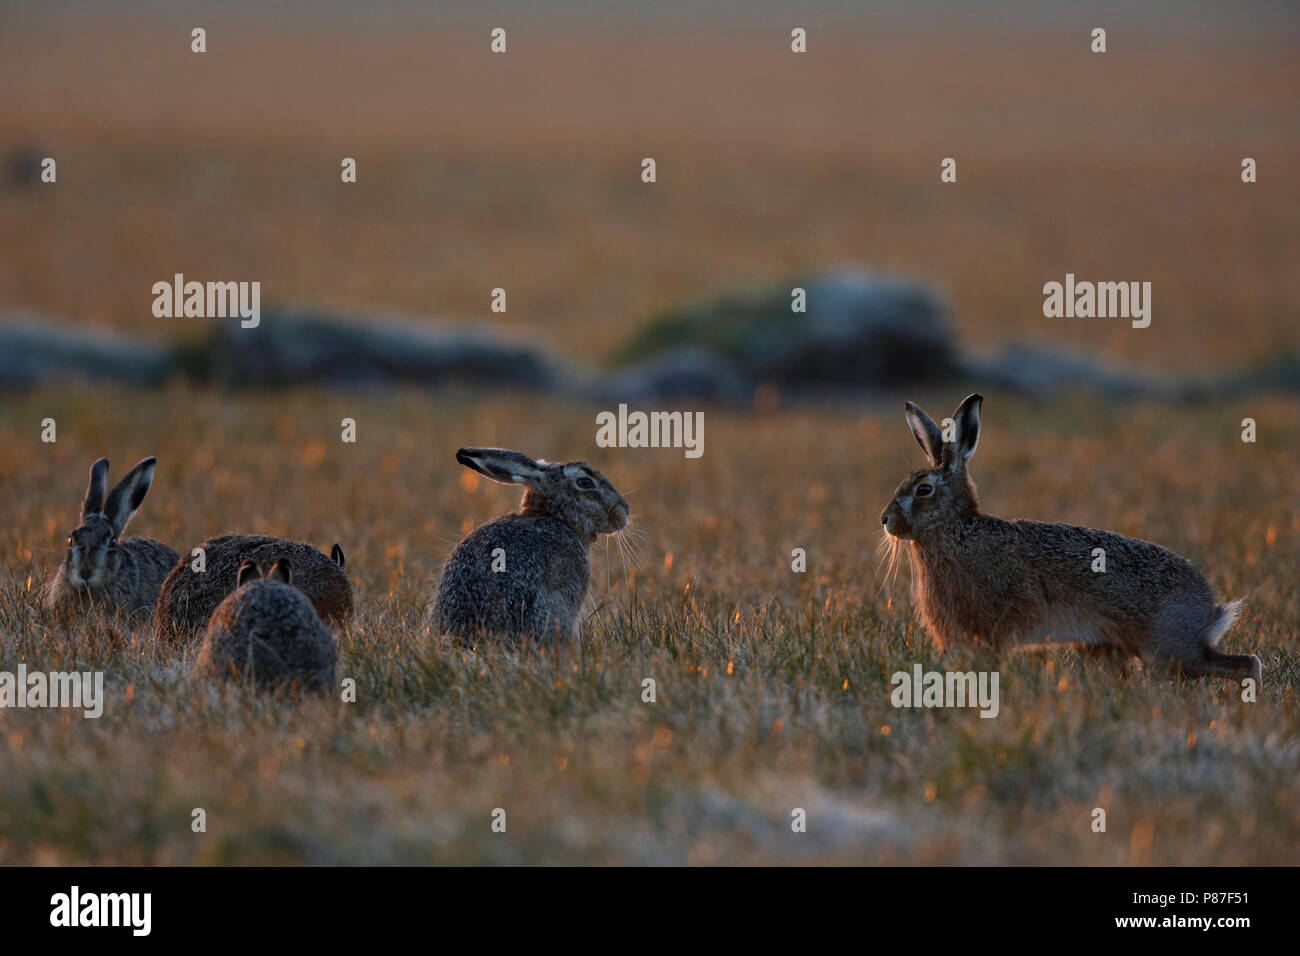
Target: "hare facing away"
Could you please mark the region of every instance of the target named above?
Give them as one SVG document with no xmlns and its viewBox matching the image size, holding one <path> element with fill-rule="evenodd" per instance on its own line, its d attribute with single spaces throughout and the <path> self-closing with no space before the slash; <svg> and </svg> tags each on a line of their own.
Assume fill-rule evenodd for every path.
<svg viewBox="0 0 1300 956">
<path fill-rule="evenodd" d="M 1156 544 L 1104 531 L 1063 524 L 1021 520 L 1009 521 L 981 513 L 967 466 L 979 440 L 982 395 L 972 393 L 954 411 L 955 440 L 945 442 L 939 426 L 914 403 L 906 403 L 906 419 L 931 466 L 907 476 L 882 514 L 883 527 L 892 537 L 910 542 L 913 573 L 920 615 L 938 646 L 961 641 L 989 642 L 997 653 L 1021 644 L 1070 643 L 1104 657 L 1139 659 L 1191 677 L 1212 676 L 1260 681 L 1261 667 L 1256 655 L 1225 655 L 1214 650 L 1219 638 L 1235 623 L 1243 602 L 1217 603 L 1205 576 L 1186 559 Z M 1096 548 L 1104 552 L 1105 570 L 1094 571 Z"/>
<path fill-rule="evenodd" d="M 474 529 L 455 548 L 445 563 L 430 618 L 436 630 L 467 640 L 490 634 L 516 641 L 526 638 L 543 644 L 579 637 L 581 607 L 589 585 L 589 548 L 599 535 L 616 533 L 628 524 L 628 503 L 604 476 L 580 460 L 555 464 L 535 460 L 519 452 L 493 448 L 462 448 L 455 454 L 458 462 L 495 481 L 525 485 L 519 512 L 503 515 Z"/>
<path fill-rule="evenodd" d="M 337 543 L 332 547 L 330 558 L 308 544 L 267 536 L 227 534 L 206 540 L 200 546 L 202 565 L 187 557 L 175 565 L 163 584 L 154 623 L 155 636 L 168 640 L 189 640 L 199 636 L 214 611 L 236 585 L 241 566 L 248 560 L 267 567 L 283 557 L 293 562 L 295 587 L 306 595 L 323 621 L 336 626 L 345 623 L 353 609 L 352 587 L 344 572 L 345 556 Z"/>
<path fill-rule="evenodd" d="M 109 460 L 103 457 L 92 465 L 88 489 L 84 500 L 80 526 L 69 535 L 67 555 L 45 589 L 45 603 L 50 609 L 63 605 L 92 603 L 134 614 L 152 615 L 164 580 L 179 559 L 176 552 L 156 540 L 141 538 L 121 540 L 124 528 L 142 504 L 155 476 L 156 458 L 148 457 L 138 463 L 105 497 Z"/>
<path fill-rule="evenodd" d="M 306 690 L 325 690 L 333 686 L 336 657 L 335 639 L 319 618 L 311 601 L 293 586 L 291 565 L 288 558 L 278 558 L 264 579 L 256 561 L 246 559 L 238 570 L 236 588 L 217 606 L 208 625 L 195 665 L 200 676 L 216 678 L 243 678 L 266 690 L 295 682 Z"/>
</svg>

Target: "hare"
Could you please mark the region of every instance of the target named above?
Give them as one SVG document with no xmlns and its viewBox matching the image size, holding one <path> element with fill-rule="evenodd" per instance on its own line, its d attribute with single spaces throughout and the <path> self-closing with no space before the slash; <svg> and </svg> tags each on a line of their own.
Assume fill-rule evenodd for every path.
<svg viewBox="0 0 1300 956">
<path fill-rule="evenodd" d="M 430 617 L 434 628 L 464 640 L 490 634 L 516 641 L 526 638 L 542 644 L 579 637 L 581 607 L 589 585 L 589 546 L 601 534 L 613 534 L 626 526 L 630 514 L 626 501 L 604 476 L 580 460 L 557 464 L 534 460 L 519 452 L 494 448 L 462 448 L 455 454 L 458 462 L 497 482 L 525 485 L 519 512 L 504 515 L 474 529 L 456 547 L 446 561 Z"/>
<path fill-rule="evenodd" d="M 345 558 L 339 544 L 333 545 L 329 558 L 310 545 L 273 537 L 236 534 L 226 534 L 207 540 L 197 547 L 203 560 L 187 558 L 174 566 L 163 584 L 155 620 L 155 636 L 169 640 L 189 640 L 198 636 L 218 605 L 235 586 L 241 565 L 248 559 L 266 566 L 280 558 L 292 560 L 296 587 L 310 599 L 320 617 L 327 623 L 340 626 L 350 617 L 353 607 L 352 588 L 344 572 Z"/>
<path fill-rule="evenodd" d="M 218 678 L 241 677 L 266 690 L 295 681 L 308 690 L 325 690 L 333 685 L 336 656 L 335 639 L 319 618 L 310 600 L 293 586 L 290 559 L 278 558 L 264 579 L 255 560 L 245 560 L 239 568 L 235 590 L 224 599 L 212 614 L 195 665 L 200 676 Z"/>
<path fill-rule="evenodd" d="M 1063 524 L 1021 520 L 1009 521 L 981 513 L 967 466 L 978 445 L 982 396 L 974 393 L 962 401 L 952 416 L 953 440 L 946 441 L 938 425 L 911 401 L 906 404 L 906 419 L 931 466 L 907 476 L 880 517 L 888 535 L 909 542 L 920 615 L 941 651 L 946 644 L 962 641 L 988 642 L 997 653 L 1021 644 L 1061 642 L 1078 645 L 1095 655 L 1121 660 L 1135 656 L 1162 669 L 1194 677 L 1261 678 L 1261 665 L 1255 655 L 1225 655 L 1214 650 L 1219 638 L 1235 623 L 1243 602 L 1217 603 L 1205 576 L 1186 559 L 1158 545 L 1109 532 Z M 1104 570 L 1094 570 L 1099 555 L 1104 555 Z"/>
<path fill-rule="evenodd" d="M 52 609 L 63 604 L 92 603 L 134 614 L 150 615 L 154 611 L 163 581 L 178 561 L 178 553 L 157 541 L 143 538 L 120 540 L 125 527 L 144 501 L 155 474 L 156 458 L 148 457 L 141 461 L 105 496 L 109 459 L 101 458 L 92 465 L 89 484 L 82 508 L 81 525 L 69 534 L 67 555 L 45 589 L 45 604 Z"/>
</svg>

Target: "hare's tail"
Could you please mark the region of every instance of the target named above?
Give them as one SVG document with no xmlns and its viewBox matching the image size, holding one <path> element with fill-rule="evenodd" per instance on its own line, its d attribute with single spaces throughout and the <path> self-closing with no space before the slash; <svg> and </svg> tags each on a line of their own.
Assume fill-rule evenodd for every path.
<svg viewBox="0 0 1300 956">
<path fill-rule="evenodd" d="M 1203 647 L 1210 649 L 1216 647 L 1221 637 L 1235 625 L 1246 606 L 1246 601 L 1241 598 L 1215 606 L 1215 615 L 1203 635 Z"/>
<path fill-rule="evenodd" d="M 1256 655 L 1230 655 L 1221 653 L 1214 649 L 1219 640 L 1236 622 L 1245 606 L 1244 600 L 1235 600 L 1218 606 L 1214 610 L 1214 616 L 1200 636 L 1201 647 L 1188 659 L 1179 662 L 1185 673 L 1191 676 L 1216 676 L 1242 680 L 1248 678 L 1253 679 L 1257 687 L 1261 684 L 1262 666 Z"/>
</svg>

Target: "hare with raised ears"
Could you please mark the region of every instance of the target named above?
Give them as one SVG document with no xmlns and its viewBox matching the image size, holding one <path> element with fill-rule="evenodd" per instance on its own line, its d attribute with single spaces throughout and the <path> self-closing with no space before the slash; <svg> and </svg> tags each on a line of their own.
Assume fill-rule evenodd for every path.
<svg viewBox="0 0 1300 956">
<path fill-rule="evenodd" d="M 581 607 L 589 585 L 589 547 L 600 534 L 614 534 L 626 526 L 630 512 L 626 501 L 603 475 L 580 460 L 557 464 L 534 460 L 520 452 L 493 448 L 461 448 L 456 461 L 495 481 L 525 485 L 519 510 L 477 527 L 459 543 L 446 561 L 430 616 L 432 625 L 440 631 L 467 640 L 486 635 L 548 643 L 578 637 Z"/>
<path fill-rule="evenodd" d="M 45 599 L 47 607 L 76 603 L 94 603 L 120 610 L 128 614 L 153 614 L 163 582 L 178 560 L 177 552 L 157 541 L 143 538 L 120 539 L 125 527 L 144 501 L 155 474 L 156 458 L 149 457 L 139 462 L 105 497 L 109 460 L 101 457 L 91 468 L 89 484 L 82 508 L 81 524 L 69 535 L 67 555 L 46 588 Z"/>
<path fill-rule="evenodd" d="M 295 587 L 289 558 L 279 558 L 264 577 L 255 560 L 245 560 L 239 569 L 235 588 L 212 613 L 195 665 L 199 675 L 215 678 L 243 678 L 264 689 L 295 683 L 306 690 L 325 690 L 333 685 L 337 652 L 333 635 L 319 618 L 311 601 Z"/>
<path fill-rule="evenodd" d="M 1225 655 L 1214 650 L 1218 640 L 1236 621 L 1242 602 L 1217 603 L 1205 576 L 1187 560 L 1159 545 L 1109 532 L 1063 524 L 1021 520 L 1009 521 L 981 513 L 967 466 L 979 443 L 981 396 L 973 393 L 953 412 L 950 442 L 935 422 L 911 401 L 906 404 L 906 419 L 931 466 L 907 476 L 882 514 L 884 529 L 895 538 L 910 542 L 914 582 L 920 615 L 939 648 L 955 642 L 987 642 L 999 653 L 1019 644 L 1071 643 L 1100 656 L 1133 657 L 1185 675 L 1261 679 L 1260 663 L 1255 655 Z M 1104 552 L 1104 571 L 1093 571 L 1097 548 Z"/>
</svg>

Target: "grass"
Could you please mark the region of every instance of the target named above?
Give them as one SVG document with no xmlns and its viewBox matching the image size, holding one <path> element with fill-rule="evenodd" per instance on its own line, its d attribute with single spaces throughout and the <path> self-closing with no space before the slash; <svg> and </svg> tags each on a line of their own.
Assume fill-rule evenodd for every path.
<svg viewBox="0 0 1300 956">
<path fill-rule="evenodd" d="M 669 450 L 596 450 L 592 413 L 570 405 L 531 401 L 525 422 L 517 399 L 459 395 L 219 394 L 176 387 L 165 394 L 40 391 L 6 403 L 0 430 L 6 513 L 0 535 L 0 668 L 104 669 L 110 701 L 98 722 L 60 712 L 0 710 L 0 855 L 2 862 L 231 863 L 1284 863 L 1300 834 L 1300 646 L 1296 645 L 1300 518 L 1290 484 L 1300 419 L 1292 402 L 1258 401 L 1261 442 L 1243 446 L 1233 424 L 1243 409 L 1206 409 L 1193 416 L 1159 405 L 1091 410 L 1076 400 L 1030 409 L 1005 396 L 989 395 L 976 473 L 989 511 L 1092 523 L 1159 540 L 1198 561 L 1223 595 L 1248 595 L 1253 610 L 1224 645 L 1261 654 L 1267 686 L 1258 704 L 1243 704 L 1228 684 L 1113 677 L 1066 650 L 1019 653 L 1001 664 L 1001 715 L 985 721 L 973 711 L 892 709 L 890 674 L 911 668 L 989 666 L 960 654 L 940 662 L 912 618 L 904 575 L 891 584 L 878 560 L 878 511 L 919 454 L 897 408 L 819 405 L 756 416 L 709 410 L 706 455 L 692 462 Z M 76 515 L 89 461 L 111 447 L 116 470 L 156 450 L 159 477 L 132 530 L 184 548 L 231 527 L 344 544 L 358 596 L 357 618 L 340 635 L 340 675 L 356 680 L 358 701 L 284 699 L 209 686 L 188 674 L 195 652 L 155 645 L 142 627 L 53 616 L 38 607 L 36 588 Z M 582 647 L 549 653 L 453 648 L 420 621 L 439 562 L 463 530 L 515 504 L 515 491 L 483 481 L 454 463 L 454 447 L 473 440 L 588 458 L 626 489 L 643 533 L 640 568 L 629 570 L 603 542 L 594 547 L 592 610 Z M 343 445 L 334 424 L 346 414 L 358 420 L 359 442 Z M 59 442 L 41 446 L 32 422 L 58 420 Z M 808 549 L 807 573 L 790 571 L 790 548 Z M 1094 807 L 1109 811 L 1107 834 L 1089 830 Z M 790 832 L 792 808 L 808 811 L 808 833 Z M 207 811 L 207 833 L 190 832 L 191 811 Z M 507 810 L 507 833 L 489 830 L 496 807 Z M 656 680 L 657 702 L 642 702 L 644 678 Z M 951 397 L 919 396 L 937 410 Z"/>
</svg>

